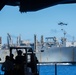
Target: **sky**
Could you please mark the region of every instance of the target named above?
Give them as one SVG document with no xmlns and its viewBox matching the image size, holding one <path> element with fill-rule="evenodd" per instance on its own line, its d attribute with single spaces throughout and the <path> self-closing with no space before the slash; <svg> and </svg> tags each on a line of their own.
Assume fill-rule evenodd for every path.
<svg viewBox="0 0 76 75">
<path fill-rule="evenodd" d="M 4 7 L 0 12 L 0 35 L 2 38 L 2 44 L 7 43 L 7 33 L 8 33 L 13 37 L 11 38 L 16 39 L 17 36 L 21 35 L 22 40 L 28 40 L 32 42 L 34 42 L 34 34 L 38 35 L 37 36 L 37 38 L 40 42 L 41 35 L 45 36 L 44 37 L 44 41 L 46 37 L 51 37 L 53 36 L 60 37 L 64 36 L 62 30 L 61 32 L 62 27 L 66 32 L 67 33 L 66 37 L 70 38 L 74 36 L 75 38 L 76 36 L 76 4 L 62 4 L 64 5 L 60 4 L 62 5 L 57 5 L 43 9 L 38 11 L 32 12 L 20 13 L 19 11 L 19 7 L 7 6 Z M 66 26 L 62 26 L 58 25 L 59 22 L 63 22 L 69 24 Z"/>
</svg>

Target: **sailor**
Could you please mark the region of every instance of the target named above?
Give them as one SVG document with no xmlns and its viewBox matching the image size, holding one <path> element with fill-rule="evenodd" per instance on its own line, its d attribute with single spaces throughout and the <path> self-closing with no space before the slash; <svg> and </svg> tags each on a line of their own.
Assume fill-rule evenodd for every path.
<svg viewBox="0 0 76 75">
<path fill-rule="evenodd" d="M 28 65 L 29 66 L 30 64 L 31 69 L 33 74 L 36 75 L 37 73 L 37 65 L 38 61 L 36 56 L 35 53 L 34 54 L 32 49 L 33 48 L 29 49 L 29 52 L 33 52 L 31 53 L 30 62 Z"/>
<path fill-rule="evenodd" d="M 16 75 L 24 75 L 24 57 L 22 55 L 22 51 L 20 50 L 16 52 L 18 53 L 18 54 L 15 59 L 15 63 L 16 69 L 15 67 L 16 71 Z"/>
<path fill-rule="evenodd" d="M 10 62 L 11 60 L 14 64 L 15 61 L 14 56 L 12 53 L 10 56 Z"/>
<path fill-rule="evenodd" d="M 10 61 L 10 57 L 8 56 L 6 56 L 5 61 L 2 65 L 1 70 L 4 71 L 4 75 L 12 75 L 11 71 L 13 70 L 14 66 L 13 62 Z"/>
</svg>

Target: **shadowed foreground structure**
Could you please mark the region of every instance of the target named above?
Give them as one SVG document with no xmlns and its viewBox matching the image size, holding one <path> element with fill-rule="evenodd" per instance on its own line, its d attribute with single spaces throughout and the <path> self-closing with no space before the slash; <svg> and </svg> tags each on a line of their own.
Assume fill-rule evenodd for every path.
<svg viewBox="0 0 76 75">
<path fill-rule="evenodd" d="M 63 4 L 76 3 L 76 0 L 0 0 L 0 10 L 2 10 L 2 9 L 5 5 L 14 6 L 19 6 L 19 11 L 22 12 L 27 12 L 30 11 L 28 12 L 33 11 L 38 11 L 38 10 L 46 8 L 52 6 L 59 4 Z"/>
</svg>

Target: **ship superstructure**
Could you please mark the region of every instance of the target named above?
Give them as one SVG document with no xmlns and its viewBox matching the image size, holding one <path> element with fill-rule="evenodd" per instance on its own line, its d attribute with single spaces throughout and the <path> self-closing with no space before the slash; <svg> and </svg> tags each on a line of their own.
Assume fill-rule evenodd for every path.
<svg viewBox="0 0 76 75">
<path fill-rule="evenodd" d="M 7 39 L 7 44 L 6 44 L 2 46 L 2 44 L 0 43 L 0 55 L 1 61 L 0 62 L 4 62 L 5 60 L 5 56 L 8 55 L 9 55 L 9 48 L 12 47 L 31 47 L 36 55 L 37 58 L 39 62 L 43 63 L 44 62 L 76 62 L 76 56 L 75 58 L 76 54 L 76 41 L 75 40 L 71 41 L 67 41 L 69 40 L 65 37 L 66 33 L 67 32 L 64 32 L 64 36 L 60 38 L 54 37 L 56 36 L 50 37 L 48 37 L 44 38 L 48 41 L 44 41 L 44 39 L 43 35 L 41 35 L 41 39 L 42 40 L 38 41 L 36 33 L 34 36 L 34 43 L 30 43 L 30 41 L 26 40 L 22 40 L 20 35 L 19 37 L 18 35 L 17 39 L 16 44 L 13 44 L 11 36 L 8 34 Z M 14 57 L 18 54 L 16 52 L 14 49 L 13 51 Z M 0 37 L 0 42 L 3 42 L 1 40 L 1 39 Z"/>
</svg>

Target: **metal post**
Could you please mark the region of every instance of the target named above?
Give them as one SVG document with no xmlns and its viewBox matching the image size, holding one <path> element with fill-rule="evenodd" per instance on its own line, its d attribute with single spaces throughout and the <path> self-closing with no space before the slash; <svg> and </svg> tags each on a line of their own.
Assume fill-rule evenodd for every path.
<svg viewBox="0 0 76 75">
<path fill-rule="evenodd" d="M 28 74 L 27 71 L 27 65 L 28 61 L 27 63 L 28 58 L 27 57 L 28 57 L 27 54 L 27 48 L 25 48 L 26 54 L 25 52 L 26 56 L 25 60 L 26 58 L 25 69 L 25 75 Z"/>
<path fill-rule="evenodd" d="M 10 57 L 12 53 L 12 48 L 10 48 Z"/>
<path fill-rule="evenodd" d="M 55 75 L 57 75 L 57 64 L 55 62 Z"/>
</svg>

